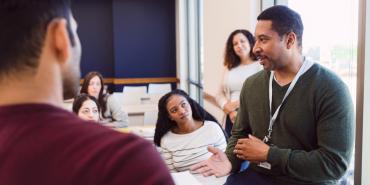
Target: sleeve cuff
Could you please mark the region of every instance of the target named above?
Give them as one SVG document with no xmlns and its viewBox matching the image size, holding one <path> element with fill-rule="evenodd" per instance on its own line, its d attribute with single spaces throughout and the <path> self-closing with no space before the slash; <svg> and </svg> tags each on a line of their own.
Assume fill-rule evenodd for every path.
<svg viewBox="0 0 370 185">
<path fill-rule="evenodd" d="M 291 151 L 290 149 L 281 149 L 275 146 L 270 146 L 270 148 L 268 152 L 267 161 L 268 162 L 273 166 L 271 167 L 275 167 L 284 169 L 288 160 L 289 156 L 289 155 Z"/>
</svg>

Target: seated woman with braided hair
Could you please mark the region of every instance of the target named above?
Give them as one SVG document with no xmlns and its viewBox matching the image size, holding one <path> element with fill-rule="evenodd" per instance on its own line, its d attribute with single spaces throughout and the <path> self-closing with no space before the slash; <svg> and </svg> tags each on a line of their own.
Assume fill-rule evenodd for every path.
<svg viewBox="0 0 370 185">
<path fill-rule="evenodd" d="M 207 159 L 212 155 L 207 149 L 208 146 L 212 146 L 218 148 L 223 151 L 226 149 L 226 138 L 222 128 L 211 115 L 204 110 L 198 103 L 193 100 L 182 90 L 175 90 L 166 94 L 159 100 L 158 109 L 159 110 L 154 137 L 154 142 L 161 154 L 171 172 L 176 172 L 189 170 L 189 167 L 197 163 Z"/>
</svg>

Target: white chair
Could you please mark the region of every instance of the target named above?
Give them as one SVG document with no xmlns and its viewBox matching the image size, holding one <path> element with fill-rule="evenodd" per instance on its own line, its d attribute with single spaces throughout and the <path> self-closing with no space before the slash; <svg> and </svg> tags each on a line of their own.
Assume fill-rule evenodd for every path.
<svg viewBox="0 0 370 185">
<path fill-rule="evenodd" d="M 141 94 L 139 95 L 146 94 L 147 94 L 147 86 L 124 86 L 123 91 L 124 94 L 130 93 L 137 94 Z"/>
<path fill-rule="evenodd" d="M 122 99 L 122 103 L 125 105 L 137 105 L 141 104 L 141 99 L 142 95 L 141 94 L 129 93 L 123 93 Z"/>
<path fill-rule="evenodd" d="M 152 110 L 154 111 L 146 111 L 144 114 L 144 125 L 155 125 L 158 117 L 158 111 L 156 110 Z"/>
<path fill-rule="evenodd" d="M 171 91 L 172 90 L 171 85 L 170 83 L 158 84 L 151 84 L 153 83 L 149 84 L 148 90 L 148 94 L 165 94 Z"/>
<path fill-rule="evenodd" d="M 147 86 L 124 86 L 123 91 L 123 104 L 128 105 L 134 105 L 141 104 L 143 100 L 141 99 L 147 97 Z"/>
<path fill-rule="evenodd" d="M 117 101 L 121 103 L 123 106 L 128 105 L 137 105 L 141 103 L 141 99 L 140 101 L 141 96 L 134 93 L 128 93 L 114 92 L 113 95 Z"/>
<path fill-rule="evenodd" d="M 150 102 L 149 100 L 150 104 L 156 104 L 157 105 L 159 101 L 159 99 L 165 94 L 149 94 Z"/>
</svg>

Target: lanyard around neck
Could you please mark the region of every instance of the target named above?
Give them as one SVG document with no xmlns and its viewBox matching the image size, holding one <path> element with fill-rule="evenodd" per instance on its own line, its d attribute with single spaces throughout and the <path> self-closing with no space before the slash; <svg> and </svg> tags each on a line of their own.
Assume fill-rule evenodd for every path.
<svg viewBox="0 0 370 185">
<path fill-rule="evenodd" d="M 271 139 L 272 129 L 273 125 L 279 113 L 281 106 L 284 102 L 294 87 L 301 75 L 305 73 L 314 63 L 310 60 L 304 60 L 303 63 L 298 72 L 295 76 L 293 80 L 290 84 L 282 100 L 282 101 L 275 111 L 273 115 L 271 115 L 272 113 L 272 83 L 274 76 L 274 71 L 271 71 L 269 81 L 269 101 L 270 115 L 270 119 L 268 131 L 268 135 L 266 137 L 265 135 L 264 142 L 268 143 L 267 142 Z"/>
</svg>

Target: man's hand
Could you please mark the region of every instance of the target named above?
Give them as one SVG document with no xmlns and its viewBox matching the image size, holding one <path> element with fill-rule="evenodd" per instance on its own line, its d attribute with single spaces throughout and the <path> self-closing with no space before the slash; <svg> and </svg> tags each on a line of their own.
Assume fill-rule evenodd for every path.
<svg viewBox="0 0 370 185">
<path fill-rule="evenodd" d="M 234 152 L 238 158 L 242 159 L 243 160 L 247 160 L 253 163 L 263 162 L 267 161 L 267 157 L 268 153 L 270 147 L 261 140 L 249 134 L 249 138 L 238 139 L 236 146 L 235 144 Z"/>
<path fill-rule="evenodd" d="M 231 164 L 226 155 L 226 154 L 219 149 L 211 146 L 209 146 L 208 149 L 209 152 L 213 153 L 213 154 L 210 158 L 206 160 L 196 164 L 190 167 L 191 172 L 195 173 L 199 173 L 206 177 L 207 176 L 215 175 L 217 177 L 221 177 L 226 175 L 230 173 L 231 169 Z"/>
</svg>

